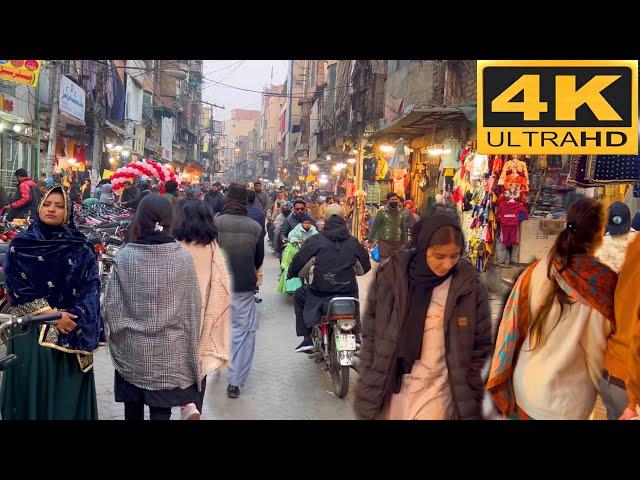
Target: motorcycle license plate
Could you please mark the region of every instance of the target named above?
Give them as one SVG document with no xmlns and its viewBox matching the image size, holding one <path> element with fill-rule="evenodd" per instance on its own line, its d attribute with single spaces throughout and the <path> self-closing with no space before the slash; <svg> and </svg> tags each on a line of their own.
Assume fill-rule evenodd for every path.
<svg viewBox="0 0 640 480">
<path fill-rule="evenodd" d="M 338 351 L 351 350 L 356 350 L 356 338 L 354 334 L 338 334 L 335 336 L 336 340 L 336 348 Z"/>
</svg>

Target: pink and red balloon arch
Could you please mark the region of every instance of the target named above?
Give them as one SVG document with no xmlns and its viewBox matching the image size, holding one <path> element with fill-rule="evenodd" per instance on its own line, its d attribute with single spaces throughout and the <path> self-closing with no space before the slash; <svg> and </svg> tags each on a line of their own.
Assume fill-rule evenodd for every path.
<svg viewBox="0 0 640 480">
<path fill-rule="evenodd" d="M 117 169 L 115 173 L 110 178 L 113 192 L 117 195 L 121 195 L 125 183 L 129 182 L 133 182 L 138 178 L 145 180 L 152 178 L 156 178 L 161 181 L 163 186 L 168 181 L 176 181 L 175 173 L 165 165 L 153 161 L 145 160 L 132 162 Z"/>
</svg>

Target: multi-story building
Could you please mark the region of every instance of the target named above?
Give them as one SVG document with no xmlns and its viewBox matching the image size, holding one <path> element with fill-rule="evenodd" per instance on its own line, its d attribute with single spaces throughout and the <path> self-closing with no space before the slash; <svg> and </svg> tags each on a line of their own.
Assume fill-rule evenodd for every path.
<svg viewBox="0 0 640 480">
<path fill-rule="evenodd" d="M 263 90 L 261 114 L 260 118 L 258 135 L 259 147 L 259 157 L 258 174 L 270 178 L 275 178 L 275 174 L 277 166 L 277 160 L 279 155 L 280 127 L 279 121 L 282 110 L 286 103 L 286 98 L 282 95 L 283 85 L 272 85 L 267 87 Z"/>
<path fill-rule="evenodd" d="M 230 119 L 224 122 L 224 142 L 222 143 L 223 153 L 223 169 L 230 172 L 238 173 L 235 168 L 236 163 L 241 158 L 246 140 L 240 137 L 247 137 L 251 131 L 260 120 L 260 111 L 256 110 L 232 109 Z"/>
</svg>

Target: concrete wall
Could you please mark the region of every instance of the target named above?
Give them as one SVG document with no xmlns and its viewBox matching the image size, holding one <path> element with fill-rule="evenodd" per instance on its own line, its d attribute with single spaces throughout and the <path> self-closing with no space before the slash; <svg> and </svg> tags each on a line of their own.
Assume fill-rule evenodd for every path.
<svg viewBox="0 0 640 480">
<path fill-rule="evenodd" d="M 387 74 L 387 78 L 385 84 L 385 105 L 384 114 L 387 121 L 392 120 L 402 115 L 404 110 L 410 105 L 414 105 L 416 108 L 433 106 L 434 98 L 434 76 L 437 70 L 436 61 L 420 60 L 412 60 L 405 66 L 394 72 Z"/>
</svg>

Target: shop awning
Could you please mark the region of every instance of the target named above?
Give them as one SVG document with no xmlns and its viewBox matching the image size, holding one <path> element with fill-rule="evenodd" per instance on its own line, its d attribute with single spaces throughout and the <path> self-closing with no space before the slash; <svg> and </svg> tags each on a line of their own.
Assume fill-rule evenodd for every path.
<svg viewBox="0 0 640 480">
<path fill-rule="evenodd" d="M 459 105 L 446 107 L 434 107 L 425 109 L 419 108 L 410 110 L 401 117 L 389 122 L 388 122 L 371 135 L 371 138 L 378 138 L 386 136 L 401 136 L 407 139 L 423 136 L 433 131 L 435 125 L 442 125 L 450 123 L 454 123 L 469 122 L 475 125 L 475 104 L 463 104 Z"/>
</svg>

